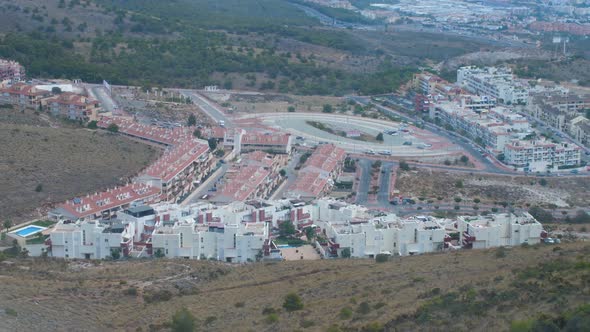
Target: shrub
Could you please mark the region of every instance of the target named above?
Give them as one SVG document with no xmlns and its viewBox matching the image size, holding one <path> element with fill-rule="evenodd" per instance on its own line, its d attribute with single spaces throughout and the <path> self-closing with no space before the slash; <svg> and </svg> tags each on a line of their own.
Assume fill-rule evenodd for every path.
<svg viewBox="0 0 590 332">
<path fill-rule="evenodd" d="M 35 189 L 36 192 L 42 192 L 43 190 L 43 186 L 42 184 L 38 184 Z"/>
<path fill-rule="evenodd" d="M 193 315 L 186 308 L 182 308 L 173 315 L 171 326 L 172 331 L 177 332 L 189 332 L 195 330 L 195 319 Z"/>
<path fill-rule="evenodd" d="M 266 307 L 262 310 L 262 314 L 265 315 L 267 315 L 271 314 L 276 313 L 276 310 L 274 308 L 270 307 Z"/>
<path fill-rule="evenodd" d="M 507 256 L 507 251 L 505 247 L 500 247 L 496 250 L 495 255 L 495 257 L 498 258 L 503 258 Z"/>
<path fill-rule="evenodd" d="M 279 317 L 276 313 L 272 313 L 268 315 L 267 315 L 265 319 L 265 322 L 268 324 L 272 324 L 279 321 Z"/>
<path fill-rule="evenodd" d="M 210 316 L 206 317 L 206 318 L 204 322 L 205 325 L 209 325 L 213 323 L 213 322 L 217 320 L 217 317 L 215 316 Z"/>
<path fill-rule="evenodd" d="M 299 310 L 303 309 L 304 306 L 300 296 L 295 293 L 290 293 L 285 296 L 284 304 L 283 302 L 283 308 L 290 312 Z"/>
<path fill-rule="evenodd" d="M 18 315 L 17 311 L 11 308 L 7 308 L 6 307 L 5 312 L 7 315 L 17 317 Z"/>
<path fill-rule="evenodd" d="M 131 287 L 127 288 L 124 292 L 125 295 L 132 296 L 136 296 L 138 292 L 137 290 L 138 289 L 134 287 Z"/>
<path fill-rule="evenodd" d="M 389 259 L 389 255 L 385 254 L 377 254 L 375 258 L 376 262 L 379 263 L 383 263 L 388 261 Z"/>
<path fill-rule="evenodd" d="M 245 302 L 237 302 L 233 305 L 237 308 L 243 308 L 245 306 Z"/>
<path fill-rule="evenodd" d="M 358 307 L 356 311 L 360 314 L 363 315 L 370 313 L 371 309 L 371 308 L 368 302 L 361 302 Z"/>
<path fill-rule="evenodd" d="M 308 328 L 314 326 L 315 324 L 315 322 L 311 320 L 305 320 L 305 319 L 300 322 L 300 326 L 304 328 Z"/>
<path fill-rule="evenodd" d="M 341 309 L 339 314 L 339 318 L 344 320 L 349 319 L 351 318 L 353 313 L 351 308 L 347 307 L 345 307 Z"/>
<path fill-rule="evenodd" d="M 149 303 L 160 302 L 168 301 L 172 299 L 173 293 L 168 290 L 160 290 L 151 292 L 147 293 L 144 293 L 143 297 L 145 302 Z"/>
</svg>

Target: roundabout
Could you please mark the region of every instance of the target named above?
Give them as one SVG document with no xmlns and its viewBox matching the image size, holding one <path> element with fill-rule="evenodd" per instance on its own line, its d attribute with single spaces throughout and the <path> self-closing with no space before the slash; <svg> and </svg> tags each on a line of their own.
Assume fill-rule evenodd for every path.
<svg viewBox="0 0 590 332">
<path fill-rule="evenodd" d="M 447 139 L 429 131 L 418 128 L 411 124 L 344 115 L 309 113 L 269 113 L 243 117 L 244 120 L 256 118 L 257 122 L 265 126 L 286 131 L 298 138 L 294 141 L 303 146 L 313 147 L 318 144 L 332 143 L 338 146 L 350 153 L 363 154 L 393 155 L 397 156 L 418 157 L 442 156 L 456 153 L 461 150 Z M 377 139 L 378 135 L 382 137 L 382 141 Z"/>
</svg>

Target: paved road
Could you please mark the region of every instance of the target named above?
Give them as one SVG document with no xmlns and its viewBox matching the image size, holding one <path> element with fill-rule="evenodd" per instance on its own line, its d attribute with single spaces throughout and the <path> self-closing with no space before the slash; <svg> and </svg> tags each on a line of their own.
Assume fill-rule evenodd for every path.
<svg viewBox="0 0 590 332">
<path fill-rule="evenodd" d="M 389 198 L 390 188 L 391 174 L 394 164 L 393 162 L 384 162 L 381 167 L 381 171 L 379 185 L 379 189 L 377 197 L 377 202 L 381 205 L 389 206 Z"/>
<path fill-rule="evenodd" d="M 220 166 L 220 168 L 213 173 L 196 189 L 180 204 L 185 205 L 196 202 L 201 201 L 201 197 L 206 194 L 210 194 L 214 193 L 210 191 L 219 181 L 223 177 L 227 171 L 229 166 L 226 162 Z"/>
<path fill-rule="evenodd" d="M 230 118 L 217 106 L 196 92 L 189 90 L 178 90 L 182 95 L 191 99 L 193 103 L 200 107 L 205 113 L 217 123 L 224 121 L 226 127 L 231 127 L 233 126 Z"/>
<path fill-rule="evenodd" d="M 301 156 L 301 152 L 295 152 L 291 157 L 286 167 L 284 168 L 286 172 L 287 180 L 273 193 L 269 199 L 278 199 L 282 198 L 286 191 L 297 179 L 297 171 L 295 171 L 295 168 L 299 162 Z"/>
<path fill-rule="evenodd" d="M 480 153 L 477 147 L 469 142 L 466 138 L 460 138 L 458 134 L 451 133 L 441 128 L 429 123 L 424 122 L 425 129 L 448 139 L 459 146 L 470 154 L 485 166 L 487 172 L 499 174 L 514 174 L 514 172 L 504 169 L 499 168 L 491 161 Z M 408 122 L 423 121 L 420 119 L 416 119 L 405 114 L 377 104 L 373 104 L 381 111 L 389 115 L 397 116 Z M 399 107 L 406 109 L 408 109 L 408 101 L 394 96 L 387 99 L 392 103 Z M 372 102 L 369 97 L 364 97 L 350 96 L 348 98 L 362 105 L 367 105 Z"/>
<path fill-rule="evenodd" d="M 104 111 L 109 112 L 111 112 L 119 107 L 117 105 L 116 103 L 108 94 L 105 89 L 102 85 L 93 85 L 89 87 L 91 91 L 101 104 L 102 107 Z"/>
<path fill-rule="evenodd" d="M 368 159 L 361 159 L 357 164 L 361 169 L 361 174 L 357 191 L 356 200 L 356 204 L 366 204 L 368 199 L 368 193 L 371 181 L 371 170 L 373 161 Z"/>
</svg>

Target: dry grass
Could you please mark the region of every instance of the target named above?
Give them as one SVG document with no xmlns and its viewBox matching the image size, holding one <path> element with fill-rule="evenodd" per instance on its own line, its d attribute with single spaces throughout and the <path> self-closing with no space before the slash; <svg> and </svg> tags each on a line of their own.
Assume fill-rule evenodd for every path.
<svg viewBox="0 0 590 332">
<path fill-rule="evenodd" d="M 217 317 L 205 329 L 217 331 L 286 331 L 302 329 L 301 325 L 314 324 L 306 329 L 324 331 L 333 323 L 355 330 L 373 322 L 382 324 L 411 315 L 430 298 L 426 294 L 439 287 L 441 294 L 469 287 L 500 291 L 511 288 L 512 282 L 518 277 L 512 271 L 559 259 L 588 258 L 588 246 L 579 242 L 560 245 L 561 251 L 555 252 L 552 245 L 508 249 L 506 257 L 498 258 L 495 250 L 476 250 L 398 258 L 380 265 L 372 260 L 333 260 L 260 263 L 239 266 L 220 263 L 179 260 L 108 262 L 93 263 L 33 260 L 17 261 L 12 264 L 4 264 L 0 272 L 0 308 L 9 308 L 18 312 L 18 320 L 3 316 L 3 328 L 25 330 L 80 330 L 97 331 L 104 330 L 133 331 L 140 328 L 144 331 L 167 322 L 175 311 L 185 306 L 200 320 L 199 325 L 204 327 L 206 317 Z M 479 330 L 484 326 L 498 330 L 505 330 L 512 319 L 536 315 L 535 303 L 525 301 L 505 312 L 483 312 L 478 316 Z M 283 298 L 288 292 L 297 292 L 302 298 L 305 306 L 303 310 L 290 313 L 281 310 Z M 588 297 L 587 290 L 583 289 L 567 295 L 567 302 L 561 309 L 571 308 Z M 163 289 L 170 291 L 171 299 L 166 301 L 146 303 L 144 294 L 162 294 Z M 279 310 L 277 322 L 268 324 L 262 310 L 269 307 Z M 345 307 L 353 309 L 352 318 L 343 320 L 339 318 L 340 310 Z M 355 311 L 363 301 L 370 305 L 369 313 L 361 314 Z M 543 303 L 538 310 L 551 310 L 557 303 Z M 138 290 L 137 295 L 125 295 L 130 286 Z M 470 316 L 457 321 L 470 325 Z M 429 329 L 439 326 L 434 322 L 421 328 Z"/>
<path fill-rule="evenodd" d="M 484 175 L 472 173 L 453 173 L 422 169 L 415 172 L 406 172 L 399 175 L 395 186 L 404 196 L 425 197 L 435 199 L 442 196 L 445 200 L 451 200 L 455 197 L 461 197 L 464 201 L 479 198 L 483 204 L 498 202 L 506 202 L 524 206 L 526 204 L 547 206 L 553 204 L 566 207 L 569 205 L 581 207 L 586 207 L 590 199 L 590 178 L 569 178 L 565 177 L 557 178 L 541 178 L 518 176 Z M 544 186 L 540 185 L 540 179 L 545 179 L 548 184 Z M 457 181 L 462 181 L 463 187 L 457 186 Z"/>
<path fill-rule="evenodd" d="M 39 217 L 44 211 L 38 207 L 46 207 L 53 202 L 59 202 L 76 195 L 92 192 L 124 182 L 156 157 L 158 151 L 154 148 L 122 137 L 102 132 L 83 129 L 75 129 L 40 127 L 0 123 L 0 188 L 0 209 L 2 217 L 17 222 L 33 217 Z"/>
</svg>

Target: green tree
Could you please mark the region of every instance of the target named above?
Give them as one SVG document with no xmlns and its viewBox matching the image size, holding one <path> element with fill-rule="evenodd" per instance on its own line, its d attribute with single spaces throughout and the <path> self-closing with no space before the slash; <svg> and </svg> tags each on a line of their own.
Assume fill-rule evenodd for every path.
<svg viewBox="0 0 590 332">
<path fill-rule="evenodd" d="M 553 221 L 554 219 L 553 215 L 551 212 L 547 211 L 542 208 L 538 206 L 532 206 L 528 211 L 536 220 L 540 222 L 544 222 L 548 223 Z"/>
<path fill-rule="evenodd" d="M 315 228 L 310 226 L 311 227 L 307 227 L 304 229 L 306 236 L 306 238 L 309 240 L 307 241 L 312 241 L 315 237 L 316 235 Z"/>
<path fill-rule="evenodd" d="M 333 108 L 332 105 L 328 104 L 324 104 L 322 110 L 322 112 L 327 113 L 331 113 L 333 112 Z"/>
<path fill-rule="evenodd" d="M 401 160 L 399 164 L 399 168 L 403 171 L 409 171 L 410 169 L 410 168 L 409 164 L 405 161 Z"/>
<path fill-rule="evenodd" d="M 383 263 L 388 261 L 389 259 L 389 255 L 385 254 L 377 254 L 375 257 L 376 262 L 379 263 Z"/>
<path fill-rule="evenodd" d="M 202 134 L 200 130 L 199 129 L 195 129 L 193 132 L 193 136 L 197 138 L 202 139 Z"/>
<path fill-rule="evenodd" d="M 195 331 L 195 317 L 189 312 L 187 308 L 182 308 L 173 315 L 171 324 L 171 328 L 173 332 L 190 332 Z"/>
<path fill-rule="evenodd" d="M 194 114 L 190 114 L 187 121 L 187 126 L 191 127 L 196 125 L 196 116 Z"/>
<path fill-rule="evenodd" d="M 295 234 L 296 230 L 295 227 L 292 222 L 287 220 L 288 221 L 284 221 L 279 224 L 279 233 L 281 237 L 287 237 L 292 235 Z"/>
<path fill-rule="evenodd" d="M 467 163 L 469 160 L 469 158 L 467 156 L 463 155 L 460 157 L 460 161 L 463 163 Z"/>
<path fill-rule="evenodd" d="M 117 260 L 121 257 L 121 253 L 119 249 L 111 249 L 111 256 L 113 260 Z"/>
<path fill-rule="evenodd" d="M 279 172 L 280 176 L 284 177 L 286 176 L 286 172 L 285 169 L 281 169 Z"/>
<path fill-rule="evenodd" d="M 283 305 L 283 308 L 290 312 L 299 310 L 303 309 L 304 305 L 300 296 L 295 293 L 290 293 L 285 296 L 285 297 Z"/>
<path fill-rule="evenodd" d="M 288 112 L 295 112 L 296 111 L 295 107 L 291 105 L 291 106 L 288 107 Z"/>
<path fill-rule="evenodd" d="M 92 120 L 94 121 L 90 121 L 87 125 L 87 128 L 90 129 L 96 129 L 98 128 L 97 123 L 97 121 L 96 120 Z"/>
<path fill-rule="evenodd" d="M 5 230 L 9 229 L 12 225 L 12 221 L 10 220 L 5 220 L 3 223 L 3 227 Z"/>
<path fill-rule="evenodd" d="M 214 151 L 217 147 L 217 140 L 215 138 L 211 138 L 208 140 L 208 144 L 211 151 Z"/>
<path fill-rule="evenodd" d="M 43 190 L 43 186 L 42 184 L 38 184 L 35 189 L 36 192 L 42 192 Z"/>
<path fill-rule="evenodd" d="M 154 257 L 159 258 L 161 258 L 165 256 L 162 250 L 162 249 L 159 248 L 155 251 L 154 256 Z"/>
<path fill-rule="evenodd" d="M 57 87 L 53 87 L 51 91 L 53 95 L 61 94 L 62 92 L 61 88 L 60 88 L 56 86 Z"/>
<path fill-rule="evenodd" d="M 539 184 L 542 186 L 546 186 L 547 184 L 547 180 L 542 178 L 542 179 L 539 180 Z"/>
<path fill-rule="evenodd" d="M 347 248 L 343 248 L 341 252 L 341 257 L 344 258 L 350 258 L 351 256 L 351 252 L 350 248 L 346 247 Z"/>
<path fill-rule="evenodd" d="M 377 133 L 376 140 L 378 141 L 382 141 L 380 142 L 384 141 L 383 133 L 379 133 L 378 135 Z"/>
<path fill-rule="evenodd" d="M 119 130 L 119 128 L 117 124 L 113 123 L 111 123 L 107 128 L 108 131 L 112 133 L 117 133 Z"/>
</svg>

